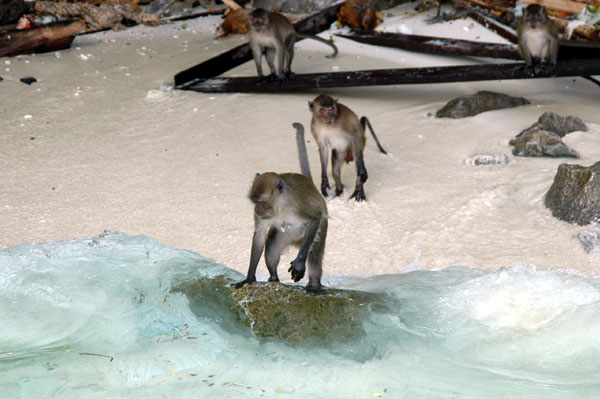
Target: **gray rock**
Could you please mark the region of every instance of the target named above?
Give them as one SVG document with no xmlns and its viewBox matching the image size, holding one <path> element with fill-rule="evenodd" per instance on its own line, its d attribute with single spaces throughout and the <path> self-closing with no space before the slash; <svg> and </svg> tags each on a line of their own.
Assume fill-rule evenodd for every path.
<svg viewBox="0 0 600 399">
<path fill-rule="evenodd" d="M 450 101 L 436 113 L 436 118 L 441 118 L 445 117 L 458 119 L 475 115 L 484 112 L 494 110 L 514 107 L 529 104 L 530 102 L 524 98 L 518 97 L 514 97 L 499 93 L 487 91 L 480 91 L 475 94 L 463 96 Z"/>
<path fill-rule="evenodd" d="M 519 133 L 516 137 L 528 134 L 532 131 L 541 130 L 551 131 L 557 134 L 558 136 L 563 137 L 567 134 L 574 131 L 587 131 L 588 129 L 585 123 L 578 117 L 570 116 L 564 117 L 553 112 L 548 111 L 541 115 L 536 123 Z"/>
<path fill-rule="evenodd" d="M 524 132 L 508 142 L 515 147 L 512 152 L 515 156 L 532 157 L 567 157 L 578 158 L 579 154 L 565 145 L 559 135 L 553 132 L 540 129 L 531 129 L 526 132 Z"/>
<path fill-rule="evenodd" d="M 574 131 L 587 131 L 588 129 L 586 125 L 582 119 L 578 117 L 572 116 L 563 117 L 553 112 L 548 111 L 541 115 L 537 123 L 542 129 L 554 132 L 563 138 L 567 134 Z"/>
<path fill-rule="evenodd" d="M 584 249 L 587 253 L 598 252 L 600 253 L 600 232 L 587 231 L 583 231 L 578 234 L 578 237 L 583 246 Z"/>
<path fill-rule="evenodd" d="M 329 289 L 318 295 L 307 293 L 304 288 L 276 283 L 263 283 L 257 282 L 235 290 L 228 285 L 232 282 L 222 278 L 201 278 L 195 281 L 181 284 L 173 288 L 173 291 L 184 293 L 190 301 L 190 308 L 198 318 L 211 318 L 228 331 L 239 334 L 241 329 L 248 331 L 258 338 L 274 338 L 293 346 L 304 344 L 327 346 L 346 342 L 364 336 L 363 322 L 368 315 L 368 309 L 384 305 L 375 294 L 352 291 Z"/>
<path fill-rule="evenodd" d="M 592 223 L 600 223 L 600 162 L 588 167 L 577 165 L 560 164 L 553 183 L 545 197 L 545 204 L 552 212 L 553 216 L 570 223 L 575 223 L 581 225 L 586 225 Z"/>
</svg>

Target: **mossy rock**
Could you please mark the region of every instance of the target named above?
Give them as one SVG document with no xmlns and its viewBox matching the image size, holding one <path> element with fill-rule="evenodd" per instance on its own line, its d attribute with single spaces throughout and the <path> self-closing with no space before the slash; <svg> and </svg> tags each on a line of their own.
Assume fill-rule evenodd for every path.
<svg viewBox="0 0 600 399">
<path fill-rule="evenodd" d="M 578 158 L 580 154 L 566 146 L 559 135 L 553 132 L 540 129 L 533 129 L 529 128 L 524 134 L 520 134 L 514 138 L 508 143 L 514 147 L 512 152 L 515 156 L 528 157 L 563 157 Z"/>
<path fill-rule="evenodd" d="M 483 112 L 514 107 L 529 104 L 530 102 L 524 98 L 520 97 L 513 97 L 505 94 L 488 91 L 480 91 L 476 93 L 460 97 L 450 101 L 436 113 L 436 118 L 463 118 L 476 115 Z"/>
<path fill-rule="evenodd" d="M 186 295 L 190 302 L 190 308 L 197 317 L 206 318 L 214 321 L 227 331 L 238 334 L 248 332 L 259 338 L 273 338 L 293 346 L 307 344 L 325 347 L 359 338 L 364 335 L 363 324 L 371 311 L 382 311 L 386 305 L 378 295 L 363 292 L 333 289 L 327 289 L 317 294 L 307 292 L 303 287 L 286 285 L 279 283 L 266 283 L 258 282 L 235 289 L 230 286 L 231 282 L 223 276 L 215 278 L 200 278 L 194 281 L 183 283 L 173 288 L 172 292 L 180 292 Z"/>
</svg>

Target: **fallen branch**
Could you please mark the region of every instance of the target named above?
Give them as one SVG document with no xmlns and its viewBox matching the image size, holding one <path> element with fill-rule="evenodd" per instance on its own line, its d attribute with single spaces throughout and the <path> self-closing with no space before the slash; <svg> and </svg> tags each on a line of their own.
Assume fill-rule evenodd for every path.
<svg viewBox="0 0 600 399">
<path fill-rule="evenodd" d="M 69 47 L 78 32 L 85 30 L 86 26 L 84 22 L 79 20 L 74 20 L 53 23 L 43 26 L 20 30 L 14 29 L 2 32 L 0 36 L 0 57 L 23 54 L 40 53 L 61 50 Z"/>
<path fill-rule="evenodd" d="M 227 71 L 252 59 L 252 55 L 249 45 L 246 43 L 181 72 L 175 75 L 174 79 L 176 88 L 183 88 L 187 86 L 219 75 Z M 337 11 L 346 1 L 340 1 L 335 3 L 331 6 L 309 15 L 293 24 L 298 32 L 308 34 L 316 34 L 328 28 L 336 19 Z"/>
<path fill-rule="evenodd" d="M 217 92 L 280 92 L 310 89 L 320 89 L 338 87 L 372 86 L 410 84 L 459 82 L 470 81 L 523 79 L 589 75 L 600 75 L 600 59 L 586 59 L 584 60 L 567 60 L 558 62 L 553 72 L 547 71 L 539 71 L 534 77 L 527 71 L 524 63 L 488 64 L 436 67 L 372 70 L 341 72 L 305 74 L 298 74 L 294 80 L 288 81 L 274 81 L 258 84 L 255 77 L 231 77 L 215 78 L 179 87 L 179 89 L 210 93 Z"/>
</svg>

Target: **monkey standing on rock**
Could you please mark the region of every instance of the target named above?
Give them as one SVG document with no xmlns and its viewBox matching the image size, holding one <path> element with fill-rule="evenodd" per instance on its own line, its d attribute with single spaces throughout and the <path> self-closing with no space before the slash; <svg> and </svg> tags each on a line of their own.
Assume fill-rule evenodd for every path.
<svg viewBox="0 0 600 399">
<path fill-rule="evenodd" d="M 363 152 L 366 142 L 365 127 L 368 126 L 381 153 L 386 154 L 379 141 L 368 119 L 364 116 L 359 120 L 356 114 L 349 108 L 327 95 L 321 94 L 312 101 L 309 101 L 309 109 L 312 113 L 311 130 L 314 137 L 317 142 L 320 156 L 322 181 L 321 190 L 323 196 L 328 197 L 327 189 L 330 189 L 327 173 L 329 151 L 331 148 L 332 160 L 332 172 L 336 187 L 335 195 L 340 196 L 344 190 L 341 180 L 341 168 L 344 161 L 349 162 L 354 160 L 356 162 L 357 176 L 355 190 L 350 198 L 360 202 L 366 200 L 363 185 L 368 176 L 363 157 Z"/>
<path fill-rule="evenodd" d="M 327 207 L 323 198 L 311 180 L 303 134 L 303 125 L 294 124 L 298 131 L 298 147 L 301 169 L 306 175 L 291 173 L 278 174 L 271 172 L 256 175 L 249 196 L 254 205 L 255 230 L 253 236 L 249 268 L 246 279 L 236 284 L 234 288 L 239 288 L 246 284 L 250 284 L 256 281 L 255 272 L 263 251 L 265 249 L 265 261 L 270 275 L 269 281 L 278 282 L 277 268 L 282 252 L 292 244 L 301 246 L 298 253 L 288 270 L 296 283 L 304 277 L 307 262 L 309 282 L 305 289 L 317 292 L 321 290 L 322 261 L 324 254 L 328 223 Z"/>
<path fill-rule="evenodd" d="M 308 38 L 316 40 L 328 45 L 333 48 L 334 52 L 328 58 L 336 57 L 338 51 L 337 47 L 332 43 L 318 36 L 297 33 L 293 25 L 287 18 L 280 14 L 275 12 L 269 12 L 261 8 L 257 8 L 250 14 L 250 45 L 256 65 L 259 81 L 263 80 L 264 76 L 262 70 L 262 57 L 264 53 L 272 76 L 282 80 L 289 79 L 293 79 L 295 75 L 291 72 L 291 65 L 294 54 L 294 44 L 300 38 Z M 276 70 L 274 60 L 277 59 L 278 65 Z"/>
<path fill-rule="evenodd" d="M 556 64 L 559 45 L 558 33 L 558 29 L 555 23 L 546 15 L 546 8 L 536 4 L 530 4 L 524 10 L 518 26 L 518 46 L 519 52 L 525 61 L 529 69 L 533 69 L 533 61 L 540 62 L 543 67 L 547 67 L 548 63 L 552 69 Z"/>
</svg>

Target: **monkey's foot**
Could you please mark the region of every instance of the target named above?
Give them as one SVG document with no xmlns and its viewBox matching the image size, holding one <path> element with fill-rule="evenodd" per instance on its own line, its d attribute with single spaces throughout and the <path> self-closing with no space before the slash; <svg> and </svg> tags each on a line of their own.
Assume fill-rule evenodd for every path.
<svg viewBox="0 0 600 399">
<path fill-rule="evenodd" d="M 343 186 L 339 189 L 336 188 L 335 194 L 335 198 L 336 197 L 340 196 L 343 192 L 343 188 L 344 190 Z"/>
<path fill-rule="evenodd" d="M 363 189 L 358 189 L 354 191 L 355 192 L 351 195 L 350 199 L 353 199 L 357 201 L 358 202 L 366 201 L 366 196 Z"/>
<path fill-rule="evenodd" d="M 257 280 L 255 279 L 248 279 L 248 278 L 244 280 L 235 284 L 234 287 L 234 288 L 238 289 L 242 287 L 247 284 L 251 284 Z"/>
<path fill-rule="evenodd" d="M 290 71 L 285 74 L 285 75 L 287 79 L 291 80 L 295 80 L 296 76 L 296 74 Z"/>
<path fill-rule="evenodd" d="M 310 285 L 310 284 L 305 287 L 305 289 L 306 291 L 312 294 L 321 294 L 326 292 L 326 289 L 321 285 Z"/>
<path fill-rule="evenodd" d="M 268 281 L 271 282 L 278 282 L 280 281 L 278 277 L 276 275 L 275 277 L 271 276 L 272 277 L 269 277 Z"/>
<path fill-rule="evenodd" d="M 305 262 L 304 262 L 300 260 L 296 259 L 290 263 L 291 265 L 289 269 L 288 270 L 291 274 L 293 281 L 296 282 L 300 281 L 304 276 L 306 267 L 305 266 Z"/>
<path fill-rule="evenodd" d="M 330 187 L 328 182 L 327 180 L 323 180 L 321 184 L 321 191 L 322 195 L 326 198 L 328 195 L 328 191 L 327 191 Z"/>
</svg>

